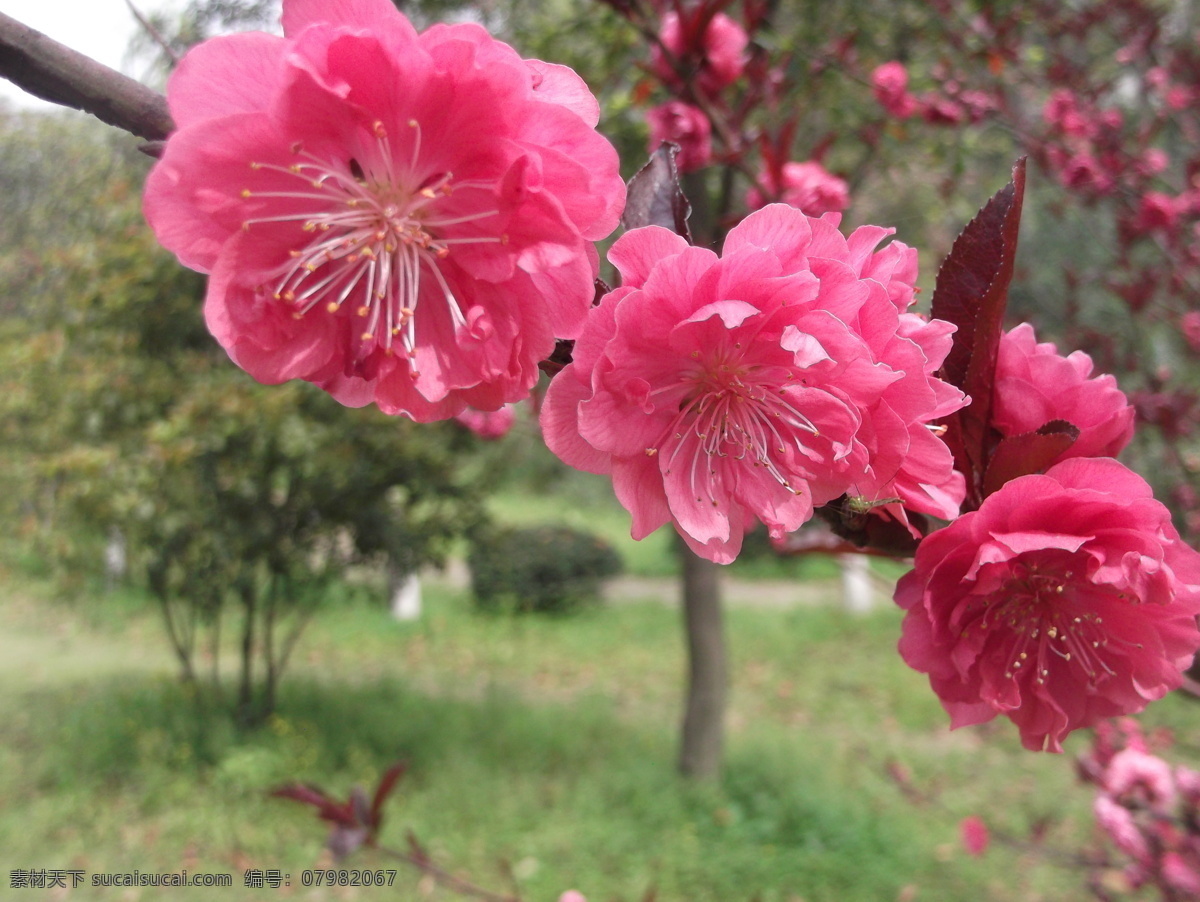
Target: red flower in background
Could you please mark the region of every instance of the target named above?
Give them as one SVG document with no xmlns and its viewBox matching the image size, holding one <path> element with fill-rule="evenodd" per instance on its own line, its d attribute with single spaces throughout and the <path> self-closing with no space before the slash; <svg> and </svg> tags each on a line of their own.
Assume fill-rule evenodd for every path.
<svg viewBox="0 0 1200 902">
<path fill-rule="evenodd" d="M 701 33 L 699 25 L 705 11 L 701 5 L 683 19 L 673 10 L 663 17 L 659 38 L 667 53 L 689 71 L 688 81 L 710 96 L 736 81 L 745 70 L 749 39 L 744 29 L 728 15 L 719 12 L 713 15 Z M 652 49 L 652 63 L 655 71 L 665 85 L 679 87 L 686 81 L 656 44 Z"/>
<path fill-rule="evenodd" d="M 810 216 L 818 216 L 830 212 L 840 212 L 849 206 L 849 187 L 845 180 L 829 172 L 816 161 L 783 163 L 778 174 L 766 168 L 759 176 L 758 185 L 747 192 L 746 202 L 749 209 L 759 209 L 774 198 L 803 211 Z"/>
<path fill-rule="evenodd" d="M 964 848 L 970 855 L 977 857 L 982 856 L 986 851 L 990 843 L 990 833 L 986 825 L 981 818 L 975 815 L 964 817 L 960 824 L 960 838 Z"/>
<path fill-rule="evenodd" d="M 507 434 L 515 424 L 516 416 L 515 407 L 511 405 L 506 405 L 494 411 L 485 411 L 469 408 L 456 415 L 454 419 L 481 439 L 492 440 L 501 438 Z"/>
<path fill-rule="evenodd" d="M 955 727 L 984 722 L 1001 713 L 1015 722 L 1027 749 L 1060 751 L 1067 733 L 1117 715 L 1135 712 L 1180 685 L 1182 673 L 1200 646 L 1200 555 L 1180 541 L 1166 508 L 1155 500 L 1146 481 L 1113 460 L 1076 458 L 1057 464 L 1045 473 L 1011 480 L 972 511 L 921 541 L 913 570 L 898 583 L 895 601 L 907 611 L 899 650 L 909 666 L 926 673 Z"/>
<path fill-rule="evenodd" d="M 712 158 L 711 135 L 711 123 L 702 110 L 681 101 L 675 100 L 649 110 L 646 115 L 650 131 L 648 151 L 652 153 L 664 142 L 672 142 L 681 148 L 675 160 L 679 173 L 695 171 L 709 164 Z"/>
<path fill-rule="evenodd" d="M 1180 329 L 1187 343 L 1193 352 L 1200 353 L 1200 311 L 1190 311 L 1180 316 Z"/>
<path fill-rule="evenodd" d="M 594 131 L 599 105 L 574 71 L 521 57 L 475 25 L 436 26 L 419 35 L 389 0 L 284 0 L 282 38 L 256 32 L 212 39 L 191 50 L 169 80 L 168 99 L 177 128 L 147 183 L 144 210 L 159 239 L 187 265 L 211 275 L 204 313 L 210 329 L 237 364 L 263 383 L 299 378 L 316 383 L 348 406 L 368 404 L 423 421 L 450 417 L 468 405 L 489 410 L 524 397 L 538 377 L 537 362 L 553 350 L 555 338 L 577 336 L 592 300 L 598 260 L 593 244 L 615 228 L 625 198 L 614 149 Z"/>
<path fill-rule="evenodd" d="M 896 60 L 878 66 L 873 72 L 871 78 L 874 97 L 889 115 L 902 119 L 907 118 L 915 113 L 918 107 L 917 100 L 908 90 L 908 74 L 904 65 Z"/>
<path fill-rule="evenodd" d="M 1034 432 L 1047 423 L 1056 420 L 1065 420 L 1081 430 L 1077 440 L 1053 462 L 1075 457 L 1115 457 L 1128 443 L 1133 436 L 1135 411 L 1111 375 L 1092 376 L 1093 365 L 1091 357 L 1079 350 L 1064 358 L 1053 343 L 1037 343 L 1032 325 L 1021 324 L 1001 336 L 996 364 L 992 414 L 993 424 L 1006 438 Z"/>
</svg>

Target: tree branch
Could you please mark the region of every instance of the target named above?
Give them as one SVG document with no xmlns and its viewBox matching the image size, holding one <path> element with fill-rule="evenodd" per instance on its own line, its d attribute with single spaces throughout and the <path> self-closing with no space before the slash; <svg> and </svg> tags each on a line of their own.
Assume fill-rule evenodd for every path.
<svg viewBox="0 0 1200 902">
<path fill-rule="evenodd" d="M 108 67 L 51 39 L 0 12 L 0 74 L 30 94 L 51 102 L 90 113 L 109 124 L 151 141 L 162 141 L 175 129 L 163 95 Z"/>
</svg>

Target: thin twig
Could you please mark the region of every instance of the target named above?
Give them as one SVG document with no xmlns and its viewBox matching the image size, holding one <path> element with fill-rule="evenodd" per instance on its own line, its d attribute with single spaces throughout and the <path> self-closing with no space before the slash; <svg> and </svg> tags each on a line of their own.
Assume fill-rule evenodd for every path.
<svg viewBox="0 0 1200 902">
<path fill-rule="evenodd" d="M 521 902 L 518 896 L 499 894 L 481 887 L 464 878 L 459 877 L 445 870 L 431 861 L 410 832 L 409 839 L 416 851 L 409 853 L 381 846 L 376 847 L 379 852 L 405 862 L 422 871 L 457 894 L 474 897 L 489 902 Z"/>
<path fill-rule="evenodd" d="M 0 75 L 29 93 L 50 102 L 90 113 L 105 122 L 151 141 L 162 141 L 175 129 L 164 96 L 140 83 L 60 43 L 0 12 Z"/>
<path fill-rule="evenodd" d="M 180 58 L 171 46 L 169 42 L 153 24 L 136 8 L 131 0 L 125 0 L 127 6 L 134 17 L 142 28 L 167 56 L 173 67 L 178 65 Z"/>
</svg>

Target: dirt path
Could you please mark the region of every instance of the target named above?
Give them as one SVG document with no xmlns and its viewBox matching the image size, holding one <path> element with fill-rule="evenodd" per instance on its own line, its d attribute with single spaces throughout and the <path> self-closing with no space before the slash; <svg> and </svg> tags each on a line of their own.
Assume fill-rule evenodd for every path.
<svg viewBox="0 0 1200 902">
<path fill-rule="evenodd" d="M 842 587 L 839 578 L 799 581 L 777 580 L 737 580 L 726 577 L 722 582 L 723 597 L 729 605 L 750 607 L 784 609 L 795 606 L 820 605 L 837 605 L 842 603 Z M 603 594 L 607 602 L 656 600 L 666 604 L 677 604 L 680 588 L 678 579 L 629 576 L 621 576 L 606 582 Z M 469 572 L 462 560 L 452 560 L 444 572 L 422 575 L 422 581 L 447 584 L 461 590 L 469 587 Z M 873 573 L 871 578 L 873 607 L 890 604 L 894 585 Z"/>
</svg>

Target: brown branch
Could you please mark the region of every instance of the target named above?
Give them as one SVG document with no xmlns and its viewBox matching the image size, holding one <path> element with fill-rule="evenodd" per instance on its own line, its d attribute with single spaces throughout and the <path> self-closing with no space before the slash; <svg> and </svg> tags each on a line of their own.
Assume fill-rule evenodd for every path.
<svg viewBox="0 0 1200 902">
<path fill-rule="evenodd" d="M 408 840 L 411 852 L 405 852 L 387 847 L 376 846 L 377 850 L 383 854 L 404 862 L 427 874 L 434 880 L 458 895 L 476 898 L 490 902 L 520 902 L 519 897 L 497 893 L 479 886 L 466 878 L 457 876 L 434 863 L 429 857 L 410 829 L 408 833 Z"/>
<path fill-rule="evenodd" d="M 175 129 L 163 95 L 116 71 L 51 39 L 0 12 L 0 75 L 32 95 L 54 103 L 90 113 L 105 122 L 151 141 L 162 141 Z"/>
<path fill-rule="evenodd" d="M 131 0 L 125 0 L 127 6 L 131 13 L 142 28 L 164 53 L 170 61 L 173 67 L 179 64 L 180 58 L 168 41 L 154 25 L 136 8 Z"/>
</svg>

